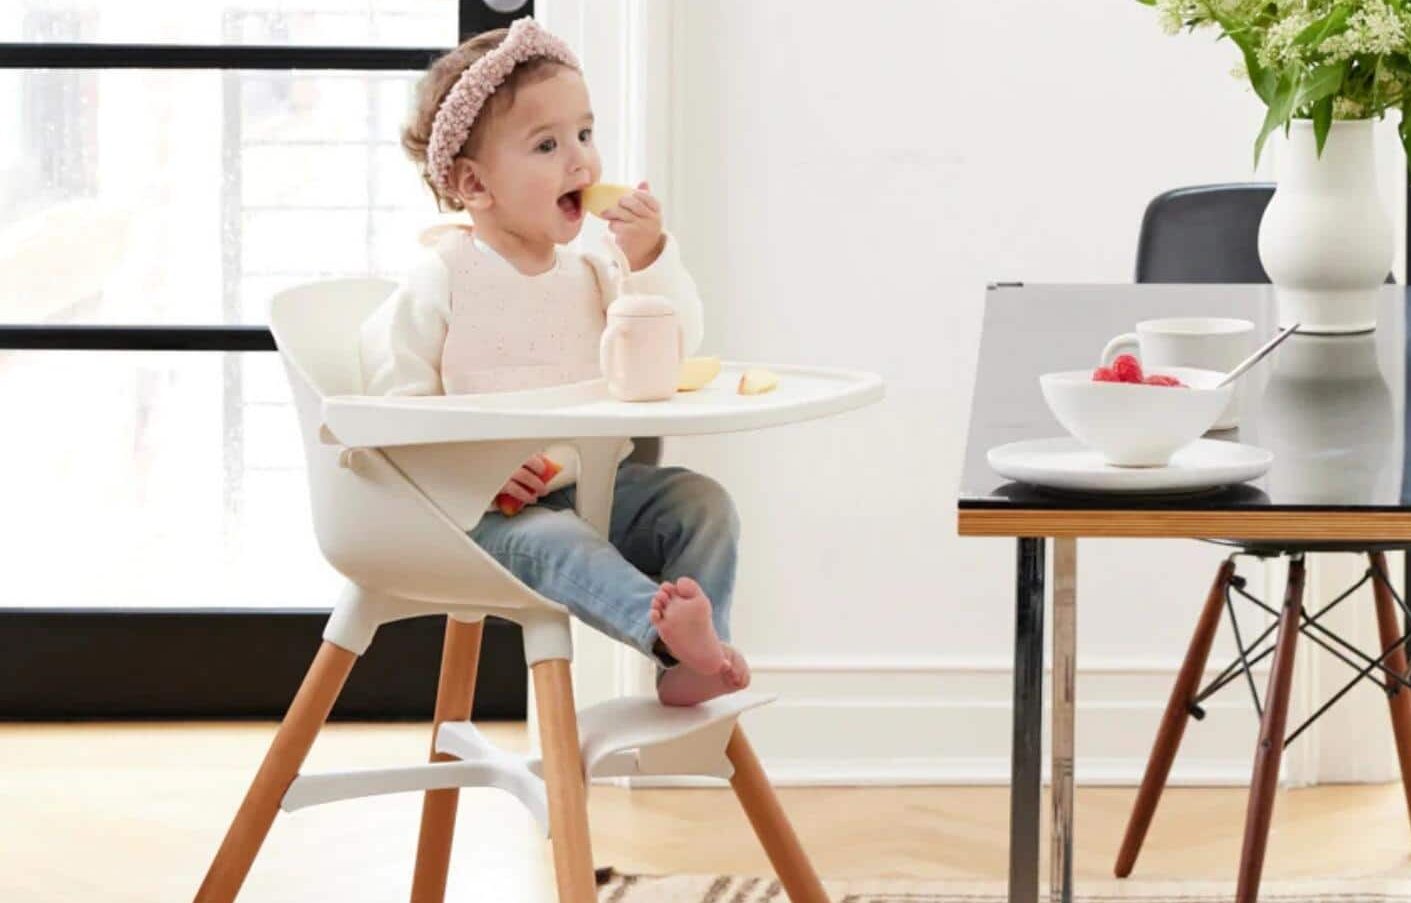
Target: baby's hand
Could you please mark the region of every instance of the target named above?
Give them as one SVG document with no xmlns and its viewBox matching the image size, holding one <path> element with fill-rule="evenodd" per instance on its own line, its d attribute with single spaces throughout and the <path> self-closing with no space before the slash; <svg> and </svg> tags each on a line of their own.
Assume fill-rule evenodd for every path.
<svg viewBox="0 0 1411 903">
<path fill-rule="evenodd" d="M 623 196 L 617 204 L 603 213 L 603 218 L 609 221 L 609 228 L 627 259 L 633 271 L 644 269 L 656 260 L 664 246 L 665 240 L 662 227 L 661 204 L 650 192 L 649 183 L 641 182 L 635 192 Z"/>
<path fill-rule="evenodd" d="M 541 454 L 537 454 L 516 471 L 499 493 L 508 496 L 524 505 L 533 504 L 548 491 L 544 476 L 550 471 L 549 460 Z"/>
</svg>

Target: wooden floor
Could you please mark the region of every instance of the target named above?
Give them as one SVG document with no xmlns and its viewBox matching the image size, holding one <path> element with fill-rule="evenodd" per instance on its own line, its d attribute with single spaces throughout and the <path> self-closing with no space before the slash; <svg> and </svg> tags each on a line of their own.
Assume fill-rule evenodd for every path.
<svg viewBox="0 0 1411 903">
<path fill-rule="evenodd" d="M 272 725 L 0 725 L 0 901 L 152 903 L 189 900 L 268 741 Z M 946 877 L 1001 880 L 1006 874 L 1007 793 L 1003 788 L 786 789 L 780 795 L 825 878 Z M 406 795 L 342 803 L 280 817 L 248 882 L 241 901 L 385 901 L 406 899 L 419 815 L 419 796 Z M 723 872 L 765 874 L 768 868 L 728 790 L 626 791 L 595 786 L 590 797 L 595 860 L 629 872 Z M 1411 832 L 1399 785 L 1330 787 L 1284 792 L 1278 801 L 1266 875 L 1270 878 L 1367 874 L 1411 877 Z M 448 900 L 549 902 L 543 843 L 516 802 L 494 790 L 464 793 Z M 1176 789 L 1164 801 L 1135 877 L 1233 879 L 1238 853 L 1245 793 L 1231 789 Z M 308 763 L 311 770 L 405 763 L 425 756 L 428 727 L 409 725 L 333 725 L 321 737 Z M 1133 791 L 1103 788 L 1078 791 L 1077 879 L 1108 877 Z M 524 746 L 523 728 L 506 724 L 488 730 L 503 746 Z"/>
</svg>

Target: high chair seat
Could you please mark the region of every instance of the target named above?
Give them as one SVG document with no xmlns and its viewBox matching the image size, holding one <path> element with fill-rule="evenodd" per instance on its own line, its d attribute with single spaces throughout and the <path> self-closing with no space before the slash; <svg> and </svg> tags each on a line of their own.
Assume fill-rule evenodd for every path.
<svg viewBox="0 0 1411 903">
<path fill-rule="evenodd" d="M 770 698 L 738 693 L 689 709 L 664 707 L 654 699 L 617 699 L 576 714 L 569 665 L 573 655 L 568 611 L 523 584 L 467 536 L 500 488 L 526 459 L 549 444 L 571 444 L 580 456 L 576 512 L 600 533 L 608 532 L 617 464 L 628 437 L 726 432 L 787 424 L 851 410 L 881 399 L 883 383 L 872 374 L 799 367 L 771 367 L 782 376 L 778 390 L 765 396 L 738 396 L 733 389 L 740 366 L 728 366 L 713 386 L 657 404 L 624 404 L 609 397 L 601 380 L 498 396 L 362 397 L 357 334 L 366 317 L 395 287 L 383 280 L 332 280 L 289 289 L 272 300 L 271 328 L 288 373 L 306 458 L 315 530 L 324 557 L 350 581 L 324 632 L 324 640 L 195 898 L 199 901 L 233 901 L 278 812 L 378 793 L 426 791 L 411 900 L 443 900 L 459 786 L 495 786 L 518 797 L 550 834 L 561 903 L 588 903 L 596 897 L 586 810 L 587 777 L 680 774 L 729 778 L 791 901 L 826 903 L 827 898 L 736 719 Z M 318 775 L 298 773 L 350 670 L 383 623 L 426 614 L 445 615 L 447 621 L 430 764 Z M 482 623 L 491 614 L 520 623 L 538 707 L 542 754 L 522 758 L 494 748 L 470 721 Z"/>
</svg>

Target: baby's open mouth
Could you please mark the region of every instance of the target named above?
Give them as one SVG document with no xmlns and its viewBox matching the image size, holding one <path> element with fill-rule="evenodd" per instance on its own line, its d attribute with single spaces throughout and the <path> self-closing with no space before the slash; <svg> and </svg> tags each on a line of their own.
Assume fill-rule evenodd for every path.
<svg viewBox="0 0 1411 903">
<path fill-rule="evenodd" d="M 560 209 L 571 218 L 577 219 L 582 214 L 582 194 L 581 190 L 575 190 L 560 196 L 557 203 Z"/>
</svg>

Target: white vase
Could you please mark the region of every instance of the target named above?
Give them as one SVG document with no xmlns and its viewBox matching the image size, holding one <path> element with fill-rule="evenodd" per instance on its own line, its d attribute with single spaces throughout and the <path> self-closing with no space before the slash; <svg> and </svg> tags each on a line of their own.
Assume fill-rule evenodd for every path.
<svg viewBox="0 0 1411 903">
<path fill-rule="evenodd" d="M 1281 326 L 1301 323 L 1301 332 L 1349 333 L 1373 330 L 1376 324 L 1377 297 L 1391 267 L 1394 253 L 1394 229 L 1377 190 L 1373 120 L 1334 121 L 1320 159 L 1316 152 L 1312 121 L 1295 120 L 1286 139 L 1277 131 L 1277 189 L 1266 210 L 1259 231 L 1259 256 L 1275 287 Z"/>
</svg>

